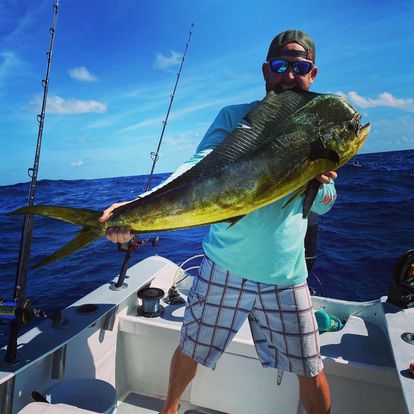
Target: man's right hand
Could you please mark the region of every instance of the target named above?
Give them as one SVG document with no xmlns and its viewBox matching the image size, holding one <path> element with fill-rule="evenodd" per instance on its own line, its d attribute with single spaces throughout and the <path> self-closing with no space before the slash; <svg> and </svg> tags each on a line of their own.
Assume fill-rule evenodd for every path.
<svg viewBox="0 0 414 414">
<path fill-rule="evenodd" d="M 111 227 L 107 229 L 107 230 L 105 235 L 107 239 L 115 243 L 125 243 L 132 239 L 133 235 L 131 233 L 129 228 Z M 119 203 L 115 203 L 106 209 L 104 211 L 102 215 L 98 220 L 102 223 L 109 219 L 112 215 L 113 210 L 125 204 L 130 202 L 121 202 Z"/>
<path fill-rule="evenodd" d="M 111 227 L 107 229 L 106 234 L 105 233 L 106 238 L 114 243 L 124 243 L 128 242 L 132 239 L 133 235 L 131 233 L 129 228 Z"/>
</svg>

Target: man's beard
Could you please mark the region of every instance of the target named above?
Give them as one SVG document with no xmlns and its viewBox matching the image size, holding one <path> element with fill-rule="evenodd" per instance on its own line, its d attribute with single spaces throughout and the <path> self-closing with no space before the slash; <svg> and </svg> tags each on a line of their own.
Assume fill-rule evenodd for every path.
<svg viewBox="0 0 414 414">
<path fill-rule="evenodd" d="M 276 93 L 280 93 L 288 90 L 295 91 L 300 91 L 301 89 L 296 85 L 292 87 L 285 87 L 277 86 L 272 90 Z"/>
</svg>

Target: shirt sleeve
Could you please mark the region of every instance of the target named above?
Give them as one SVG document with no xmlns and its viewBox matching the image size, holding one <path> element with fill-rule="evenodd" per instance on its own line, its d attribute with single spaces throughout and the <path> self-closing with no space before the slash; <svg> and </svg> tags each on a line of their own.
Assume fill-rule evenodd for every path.
<svg viewBox="0 0 414 414">
<path fill-rule="evenodd" d="M 212 150 L 220 144 L 233 130 L 232 121 L 230 116 L 230 112 L 226 106 L 219 113 L 213 122 L 200 143 L 197 149 L 197 153 L 207 150 Z"/>
<path fill-rule="evenodd" d="M 320 188 L 312 205 L 311 210 L 317 214 L 321 215 L 326 213 L 331 209 L 335 202 L 337 195 L 335 187 L 333 180 L 330 179 L 330 184 L 323 184 L 321 188 Z"/>
</svg>

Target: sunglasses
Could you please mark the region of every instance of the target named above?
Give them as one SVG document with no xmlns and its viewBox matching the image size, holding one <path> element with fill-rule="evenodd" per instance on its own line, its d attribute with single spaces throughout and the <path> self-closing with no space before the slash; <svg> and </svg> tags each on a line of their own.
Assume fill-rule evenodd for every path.
<svg viewBox="0 0 414 414">
<path fill-rule="evenodd" d="M 314 66 L 314 64 L 310 62 L 306 61 L 297 61 L 291 62 L 284 60 L 280 59 L 276 59 L 268 62 L 272 71 L 275 73 L 282 73 L 286 72 L 290 65 L 294 73 L 301 75 L 307 74 L 311 71 Z"/>
</svg>

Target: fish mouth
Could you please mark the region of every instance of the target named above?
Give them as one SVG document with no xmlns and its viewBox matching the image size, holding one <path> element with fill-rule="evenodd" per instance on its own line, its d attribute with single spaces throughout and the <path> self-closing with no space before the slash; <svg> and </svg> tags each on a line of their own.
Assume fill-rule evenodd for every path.
<svg viewBox="0 0 414 414">
<path fill-rule="evenodd" d="M 371 124 L 370 123 L 366 123 L 366 124 L 359 127 L 358 130 L 357 135 L 363 142 L 367 138 L 368 134 L 369 133 L 371 128 Z"/>
<path fill-rule="evenodd" d="M 350 140 L 345 146 L 342 153 L 341 152 L 339 166 L 342 166 L 358 152 L 364 144 L 367 138 L 371 128 L 371 123 L 366 124 L 361 126 L 360 124 L 356 126 L 352 124 L 353 133 L 354 133 Z M 357 120 L 357 116 L 353 119 Z M 351 128 L 351 125 L 348 126 Z"/>
<path fill-rule="evenodd" d="M 357 134 L 358 140 L 357 138 L 358 144 L 358 150 L 360 149 L 365 142 L 367 137 L 369 133 L 371 128 L 371 124 L 370 123 L 366 123 L 365 125 L 359 127 Z"/>
</svg>

